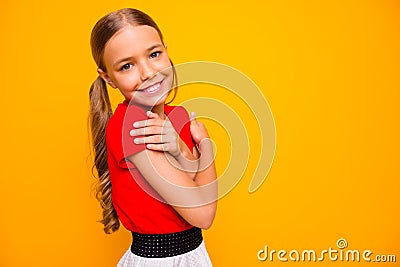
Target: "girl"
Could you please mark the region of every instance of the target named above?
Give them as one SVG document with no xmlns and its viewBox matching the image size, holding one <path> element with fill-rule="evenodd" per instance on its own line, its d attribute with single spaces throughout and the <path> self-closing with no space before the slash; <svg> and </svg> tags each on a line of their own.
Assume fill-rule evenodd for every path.
<svg viewBox="0 0 400 267">
<path fill-rule="evenodd" d="M 192 114 L 190 119 L 183 107 L 175 107 L 165 104 L 166 98 L 176 83 L 176 75 L 174 67 L 168 56 L 160 29 L 150 17 L 139 10 L 127 8 L 110 13 L 99 20 L 94 27 L 91 34 L 92 55 L 98 67 L 97 71 L 99 75 L 90 88 L 90 112 L 89 119 L 95 156 L 94 162 L 99 178 L 96 195 L 103 209 L 104 232 L 109 233 L 119 230 L 119 221 L 133 234 L 133 241 L 130 248 L 119 261 L 118 266 L 212 266 L 202 236 L 202 229 L 209 229 L 215 216 L 217 193 L 216 176 L 211 142 L 206 129 Z M 125 98 L 124 102 L 118 105 L 113 115 L 108 95 L 106 84 L 118 89 Z"/>
</svg>

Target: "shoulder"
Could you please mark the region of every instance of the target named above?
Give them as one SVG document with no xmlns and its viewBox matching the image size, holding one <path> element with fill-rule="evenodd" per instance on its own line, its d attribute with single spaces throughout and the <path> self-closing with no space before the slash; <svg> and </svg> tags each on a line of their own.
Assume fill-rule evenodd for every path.
<svg viewBox="0 0 400 267">
<path fill-rule="evenodd" d="M 131 128 L 135 121 L 143 120 L 148 119 L 144 110 L 134 105 L 119 104 L 115 110 L 114 113 L 109 120 L 107 126 L 106 131 L 106 135 L 110 136 L 121 135 L 123 128 Z"/>
<path fill-rule="evenodd" d="M 126 122 L 141 120 L 143 120 L 147 118 L 145 111 L 137 106 L 133 105 L 129 105 L 119 104 L 116 109 L 114 113 L 111 117 L 108 123 L 107 128 L 113 128 L 116 126 L 121 126 Z"/>
<path fill-rule="evenodd" d="M 164 108 L 165 112 L 170 119 L 173 120 L 182 120 L 186 121 L 189 116 L 187 110 L 182 106 L 175 106 L 165 105 Z"/>
</svg>

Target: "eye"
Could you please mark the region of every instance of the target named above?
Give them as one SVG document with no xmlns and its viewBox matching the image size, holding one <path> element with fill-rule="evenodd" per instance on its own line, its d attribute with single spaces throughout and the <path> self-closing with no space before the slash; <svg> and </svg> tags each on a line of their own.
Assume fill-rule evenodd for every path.
<svg viewBox="0 0 400 267">
<path fill-rule="evenodd" d="M 153 58 L 159 57 L 158 56 L 162 53 L 159 51 L 155 51 L 157 52 L 152 52 L 150 55 L 151 60 Z"/>
<path fill-rule="evenodd" d="M 125 64 L 119 69 L 122 71 L 126 71 L 132 68 L 133 65 L 129 63 Z"/>
</svg>

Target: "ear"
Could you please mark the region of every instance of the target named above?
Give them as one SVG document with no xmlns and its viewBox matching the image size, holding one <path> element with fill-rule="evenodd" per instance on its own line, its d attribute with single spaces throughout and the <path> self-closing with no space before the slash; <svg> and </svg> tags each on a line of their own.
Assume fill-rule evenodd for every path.
<svg viewBox="0 0 400 267">
<path fill-rule="evenodd" d="M 101 78 L 113 88 L 117 88 L 113 81 L 112 80 L 108 75 L 107 73 L 102 70 L 103 69 L 98 68 L 97 71 Z"/>
</svg>

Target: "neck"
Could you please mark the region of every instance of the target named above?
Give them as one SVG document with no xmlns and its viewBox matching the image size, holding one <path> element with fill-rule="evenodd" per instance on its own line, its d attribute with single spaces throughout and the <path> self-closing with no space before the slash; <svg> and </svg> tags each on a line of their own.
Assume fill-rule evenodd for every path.
<svg viewBox="0 0 400 267">
<path fill-rule="evenodd" d="M 160 118 L 165 119 L 164 107 L 164 103 L 157 105 L 153 107 L 151 111 L 154 113 L 157 113 Z"/>
</svg>

